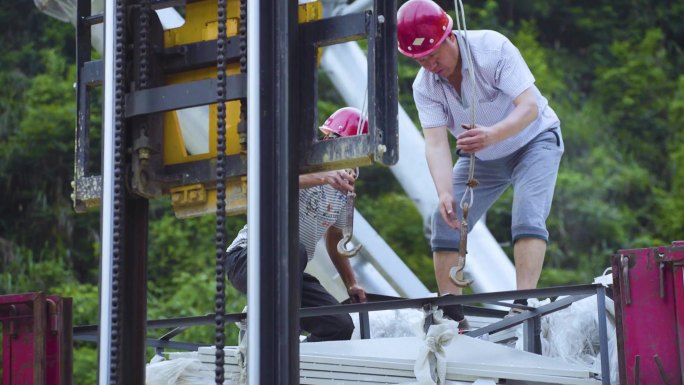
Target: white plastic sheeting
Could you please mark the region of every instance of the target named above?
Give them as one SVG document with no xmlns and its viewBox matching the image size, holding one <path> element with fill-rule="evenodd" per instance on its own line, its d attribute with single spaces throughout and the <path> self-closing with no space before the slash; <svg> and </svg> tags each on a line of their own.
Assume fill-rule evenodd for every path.
<svg viewBox="0 0 684 385">
<path fill-rule="evenodd" d="M 552 357 L 557 357 L 567 362 L 585 366 L 597 372 L 601 371 L 600 345 L 598 331 L 598 324 L 597 301 L 595 295 L 573 303 L 567 308 L 542 317 L 541 328 L 542 355 Z M 615 318 L 608 313 L 607 321 L 608 343 L 608 352 L 610 372 L 610 383 L 615 385 L 619 384 L 618 373 L 618 359 Z M 612 302 L 608 297 L 605 303 Z"/>
<path fill-rule="evenodd" d="M 541 331 L 542 355 L 550 357 L 556 357 L 566 362 L 587 367 L 596 372 L 601 372 L 600 344 L 598 326 L 597 297 L 594 295 L 572 303 L 569 307 L 549 314 L 541 318 Z M 606 296 L 605 301 L 607 323 L 608 351 L 610 384 L 619 385 L 618 356 L 614 302 Z M 593 283 L 600 283 L 606 286 L 612 284 L 612 274 L 596 277 Z M 528 306 L 537 307 L 550 303 L 550 298 L 540 301 L 530 298 Z M 518 327 L 517 332 L 517 339 L 516 348 L 522 350 L 522 327 Z"/>
<path fill-rule="evenodd" d="M 203 365 L 200 361 L 196 352 L 185 356 L 171 360 L 155 360 L 148 364 L 146 368 L 146 374 L 145 385 L 206 385 L 214 382 L 214 377 L 213 373 L 203 370 Z"/>
<path fill-rule="evenodd" d="M 68 22 L 75 26 L 76 20 L 77 0 L 34 0 L 35 6 L 42 12 L 61 21 Z M 172 7 L 156 10 L 155 11 L 158 15 L 162 25 L 165 30 L 180 27 L 184 22 L 183 17 Z M 99 24 L 91 26 L 91 43 L 94 49 L 99 52 L 103 52 L 103 37 L 104 29 L 103 24 Z M 104 12 L 104 0 L 91 0 L 91 15 L 100 14 Z"/>
<path fill-rule="evenodd" d="M 75 23 L 76 7 L 76 0 L 34 0 L 35 6 L 42 12 L 52 17 L 65 22 Z"/>
<path fill-rule="evenodd" d="M 416 309 L 398 309 L 394 310 L 389 310 L 373 311 L 368 313 L 369 319 L 370 338 L 414 337 L 421 337 L 425 334 L 422 329 L 424 321 L 424 313 Z M 351 314 L 355 327 L 351 339 L 360 339 L 360 329 L 358 317 L 358 313 Z"/>
</svg>

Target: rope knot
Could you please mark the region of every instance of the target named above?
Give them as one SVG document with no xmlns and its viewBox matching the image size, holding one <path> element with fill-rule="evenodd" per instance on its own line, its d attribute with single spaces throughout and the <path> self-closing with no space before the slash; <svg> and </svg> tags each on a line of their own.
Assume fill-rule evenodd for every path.
<svg viewBox="0 0 684 385">
<path fill-rule="evenodd" d="M 471 178 L 471 179 L 467 181 L 466 185 L 471 188 L 473 188 L 479 185 L 479 181 Z"/>
<path fill-rule="evenodd" d="M 427 348 L 430 352 L 436 353 L 440 351 L 441 349 L 441 343 L 438 338 L 432 337 L 433 336 L 428 336 L 424 341 Z"/>
</svg>

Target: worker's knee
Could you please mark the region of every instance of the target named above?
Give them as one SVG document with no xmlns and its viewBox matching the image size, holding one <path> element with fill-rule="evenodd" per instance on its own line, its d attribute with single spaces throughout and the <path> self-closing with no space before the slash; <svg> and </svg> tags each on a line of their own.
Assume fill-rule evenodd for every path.
<svg viewBox="0 0 684 385">
<path fill-rule="evenodd" d="M 350 339 L 355 328 L 354 324 L 351 317 L 347 313 L 339 316 L 338 326 L 339 326 L 334 337 L 330 340 L 348 340 Z"/>
<path fill-rule="evenodd" d="M 448 251 L 458 251 L 460 242 L 460 232 L 448 226 L 442 217 L 439 211 L 434 211 L 432 218 L 431 236 L 430 240 L 432 249 L 433 252 Z"/>
<path fill-rule="evenodd" d="M 347 314 L 343 314 L 339 315 L 330 315 L 312 318 L 311 317 L 310 322 L 304 321 L 302 324 L 302 328 L 310 333 L 309 337 L 306 339 L 310 342 L 342 340 L 349 340 L 351 337 L 355 327 L 351 317 Z"/>
<path fill-rule="evenodd" d="M 298 255 L 300 263 L 300 267 L 301 271 L 304 271 L 308 263 L 308 257 L 305 246 L 300 242 L 299 244 Z"/>
<path fill-rule="evenodd" d="M 527 238 L 538 239 L 548 243 L 549 233 L 546 227 L 539 226 L 525 225 L 517 225 L 512 227 L 511 231 L 512 239 L 514 245 L 518 240 Z"/>
<path fill-rule="evenodd" d="M 237 290 L 244 294 L 247 292 L 247 248 L 238 248 L 224 254 L 224 265 L 226 277 Z"/>
</svg>

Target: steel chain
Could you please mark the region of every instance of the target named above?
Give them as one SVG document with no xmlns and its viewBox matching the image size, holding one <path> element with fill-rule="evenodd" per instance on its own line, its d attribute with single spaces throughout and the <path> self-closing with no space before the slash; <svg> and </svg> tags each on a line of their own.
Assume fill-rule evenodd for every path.
<svg viewBox="0 0 684 385">
<path fill-rule="evenodd" d="M 215 343 L 216 347 L 215 358 L 215 381 L 217 385 L 222 385 L 224 381 L 224 366 L 225 322 L 224 318 L 225 312 L 225 281 L 224 264 L 225 242 L 225 156 L 226 111 L 225 104 L 226 64 L 225 59 L 227 51 L 226 46 L 227 41 L 226 30 L 226 0 L 218 0 L 217 8 L 218 16 L 217 59 L 217 141 L 216 146 L 217 150 L 216 169 L 216 230 L 215 234 L 216 256 L 216 283 L 215 312 Z"/>
<path fill-rule="evenodd" d="M 149 4 L 149 0 L 143 0 L 141 3 L 139 18 L 140 23 L 138 32 L 140 41 L 139 52 L 139 85 L 141 89 L 148 88 L 149 84 L 149 21 L 150 17 L 149 15 L 150 9 Z"/>
<path fill-rule="evenodd" d="M 240 73 L 244 74 L 247 73 L 247 0 L 240 0 L 239 13 L 240 11 L 239 20 L 239 39 L 240 57 L 239 61 L 240 65 Z M 240 113 L 238 127 L 238 132 L 239 140 L 243 150 L 246 150 L 247 111 L 247 99 L 245 98 L 240 100 Z"/>
<path fill-rule="evenodd" d="M 120 274 L 123 234 L 125 230 L 122 215 L 125 203 L 124 198 L 125 191 L 123 174 L 124 170 L 124 148 L 125 68 L 125 0 L 117 0 L 115 7 L 115 90 L 114 125 L 113 201 L 112 274 L 111 352 L 110 359 L 110 384 L 119 384 L 118 373 L 119 369 L 120 319 L 119 297 L 120 295 L 119 286 L 121 278 Z"/>
</svg>

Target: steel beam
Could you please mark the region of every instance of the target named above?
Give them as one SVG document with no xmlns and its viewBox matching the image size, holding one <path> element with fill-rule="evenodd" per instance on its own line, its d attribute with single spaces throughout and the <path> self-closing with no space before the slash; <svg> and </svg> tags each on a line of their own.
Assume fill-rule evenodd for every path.
<svg viewBox="0 0 684 385">
<path fill-rule="evenodd" d="M 133 92 L 126 95 L 126 117 L 131 117 L 141 115 L 168 111 L 217 103 L 217 96 L 215 91 L 217 87 L 216 79 L 202 80 L 158 87 Z M 226 76 L 225 100 L 230 101 L 245 98 L 247 94 L 246 85 L 246 76 L 242 74 Z"/>
<path fill-rule="evenodd" d="M 375 0 L 368 43 L 368 57 L 369 61 L 368 80 L 368 107 L 370 127 L 374 127 L 369 134 L 374 135 L 372 152 L 375 160 L 389 166 L 396 164 L 399 156 L 398 147 L 399 143 L 398 128 L 398 84 L 396 25 L 396 0 Z"/>
<path fill-rule="evenodd" d="M 248 241 L 248 321 L 250 326 L 248 360 L 248 384 L 290 385 L 299 383 L 299 331 L 300 277 L 297 238 L 298 240 L 298 176 L 295 152 L 298 102 L 295 92 L 295 67 L 297 27 L 297 1 L 292 0 L 275 2 L 268 0 L 248 2 L 248 59 L 249 89 L 256 93 L 248 95 L 248 220 L 250 233 Z"/>
</svg>

